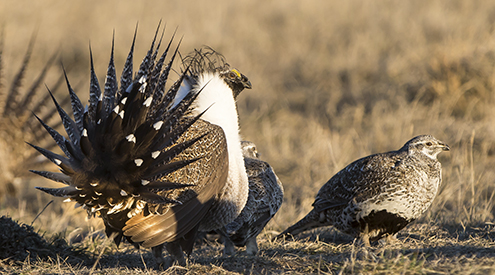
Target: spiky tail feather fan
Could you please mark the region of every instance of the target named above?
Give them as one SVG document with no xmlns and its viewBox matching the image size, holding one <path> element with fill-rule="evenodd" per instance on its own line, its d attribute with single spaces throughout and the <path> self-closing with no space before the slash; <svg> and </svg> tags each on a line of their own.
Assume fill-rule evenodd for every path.
<svg viewBox="0 0 495 275">
<path fill-rule="evenodd" d="M 204 185 L 198 188 L 194 179 L 166 177 L 202 161 L 203 155 L 186 153 L 192 148 L 205 142 L 210 133 L 208 128 L 197 132 L 194 127 L 202 114 L 195 116 L 188 115 L 188 109 L 199 93 L 190 93 L 178 104 L 172 107 L 172 103 L 179 88 L 188 71 L 187 67 L 177 81 L 165 92 L 165 85 L 173 62 L 178 50 L 178 45 L 168 64 L 163 68 L 173 37 L 161 57 L 156 61 L 161 39 L 155 49 L 158 28 L 153 42 L 136 75 L 132 81 L 133 52 L 136 35 L 134 39 L 121 76 L 119 89 L 113 59 L 113 41 L 110 62 L 107 72 L 104 90 L 100 89 L 91 58 L 91 74 L 89 103 L 85 109 L 67 80 L 74 120 L 67 114 L 52 97 L 68 137 L 63 136 L 38 118 L 41 124 L 56 142 L 65 155 L 60 155 L 31 144 L 37 150 L 60 168 L 61 173 L 42 171 L 31 171 L 44 177 L 68 185 L 62 188 L 37 188 L 51 195 L 68 198 L 65 201 L 74 201 L 81 205 L 92 215 L 97 214 L 104 219 L 107 235 L 118 232 L 114 240 L 118 246 L 124 234 L 130 242 L 138 242 L 147 247 L 157 246 L 164 242 L 176 241 L 195 228 L 209 207 L 200 204 L 211 200 L 222 187 L 222 179 L 217 180 L 220 184 L 211 188 L 205 188 L 208 192 L 201 192 Z M 151 217 L 152 222 L 167 223 L 170 230 L 156 237 L 156 228 L 141 230 L 140 221 L 149 222 Z M 192 207 L 184 209 L 183 205 L 198 206 L 202 211 Z M 196 197 L 201 203 L 194 203 Z M 185 217 L 180 217 L 179 213 L 184 213 Z M 126 224 L 128 232 L 123 229 Z"/>
<path fill-rule="evenodd" d="M 34 47 L 36 35 L 32 36 L 19 68 L 16 72 L 11 82 L 6 86 L 3 85 L 3 74 L 4 69 L 3 62 L 4 34 L 3 26 L 0 35 L 0 150 L 1 154 L 0 161 L 2 172 L 0 176 L 0 204 L 9 201 L 17 197 L 19 185 L 15 183 L 20 179 L 26 178 L 33 175 L 27 173 L 25 166 L 40 168 L 48 161 L 35 157 L 38 155 L 32 150 L 27 150 L 28 148 L 22 141 L 26 139 L 34 139 L 47 148 L 53 149 L 56 145 L 54 141 L 48 136 L 42 135 L 40 125 L 31 123 L 31 111 L 34 110 L 42 115 L 45 120 L 50 120 L 55 116 L 56 108 L 45 108 L 48 97 L 40 97 L 39 94 L 40 87 L 44 81 L 56 58 L 57 54 L 52 55 L 39 74 L 32 82 L 29 87 L 24 87 L 24 82 L 31 58 Z M 62 78 L 54 86 L 55 91 L 60 86 Z M 62 103 L 63 107 L 69 105 Z"/>
</svg>

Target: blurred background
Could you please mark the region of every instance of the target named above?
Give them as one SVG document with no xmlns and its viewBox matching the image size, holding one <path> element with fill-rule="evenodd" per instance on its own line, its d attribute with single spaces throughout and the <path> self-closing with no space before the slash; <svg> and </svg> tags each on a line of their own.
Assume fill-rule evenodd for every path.
<svg viewBox="0 0 495 275">
<path fill-rule="evenodd" d="M 54 53 L 58 53 L 56 64 L 52 67 L 44 81 L 48 87 L 53 87 L 62 74 L 60 63 L 66 68 L 72 85 L 81 98 L 87 99 L 89 80 L 89 44 L 92 48 L 96 71 L 102 85 L 110 53 L 112 36 L 115 31 L 115 60 L 119 75 L 131 44 L 136 24 L 138 29 L 134 62 L 139 63 L 148 49 L 159 22 L 166 26 L 164 41 L 168 41 L 177 27 L 176 43 L 183 36 L 180 51 L 183 55 L 206 44 L 222 53 L 230 64 L 238 69 L 250 79 L 254 89 L 245 91 L 237 98 L 243 139 L 255 142 L 262 159 L 270 163 L 284 184 L 285 192 L 284 203 L 276 216 L 268 225 L 269 230 L 281 231 L 308 212 L 319 188 L 333 175 L 352 161 L 370 154 L 398 149 L 411 138 L 420 134 L 430 134 L 450 145 L 451 151 L 440 155 L 444 180 L 439 194 L 430 210 L 419 222 L 467 226 L 493 221 L 495 185 L 495 127 L 493 120 L 495 113 L 495 35 L 495 1 L 301 1 L 293 0 L 263 1 L 259 0 L 221 1 L 35 1 L 0 1 L 0 23 L 3 29 L 4 48 L 2 56 L 2 89 L 7 90 L 21 64 L 31 38 L 36 37 L 33 53 L 23 85 L 27 87 Z M 58 186 L 39 178 L 22 177 L 15 180 L 17 192 L 0 202 L 0 213 L 30 224 L 37 213 L 53 198 L 35 190 L 33 186 Z M 86 213 L 56 199 L 33 225 L 47 232 L 93 232 L 102 228 L 99 219 L 84 220 Z M 64 85 L 55 92 L 58 99 L 63 100 L 67 95 Z M 1 158 L 7 162 L 16 157 L 5 154 Z M 21 143 L 25 150 L 34 150 Z"/>
</svg>

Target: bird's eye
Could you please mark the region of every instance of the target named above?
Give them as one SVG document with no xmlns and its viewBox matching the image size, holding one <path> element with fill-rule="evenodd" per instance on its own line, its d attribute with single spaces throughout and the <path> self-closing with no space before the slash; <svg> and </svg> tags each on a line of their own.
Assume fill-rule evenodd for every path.
<svg viewBox="0 0 495 275">
<path fill-rule="evenodd" d="M 229 78 L 236 78 L 237 75 L 233 72 L 231 71 L 229 74 Z"/>
<path fill-rule="evenodd" d="M 427 142 L 426 145 L 428 146 L 432 146 L 432 143 L 431 142 Z"/>
</svg>

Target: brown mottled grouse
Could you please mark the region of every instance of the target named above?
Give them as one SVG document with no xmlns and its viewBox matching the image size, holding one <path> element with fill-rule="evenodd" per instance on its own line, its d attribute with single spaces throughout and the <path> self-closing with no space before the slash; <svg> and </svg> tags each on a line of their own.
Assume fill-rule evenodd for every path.
<svg viewBox="0 0 495 275">
<path fill-rule="evenodd" d="M 186 263 L 183 252 L 190 254 L 198 230 L 213 230 L 218 229 L 233 221 L 243 208 L 248 196 L 248 182 L 241 151 L 236 107 L 234 97 L 245 88 L 251 88 L 247 78 L 234 69 L 230 70 L 226 64 L 212 64 L 209 52 L 196 51 L 185 62 L 185 69 L 177 81 L 165 89 L 172 63 L 177 53 L 178 47 L 166 65 L 165 61 L 172 39 L 162 55 L 158 56 L 161 39 L 155 48 L 156 34 L 151 46 L 133 79 L 133 42 L 118 85 L 113 58 L 113 45 L 104 88 L 101 90 L 91 62 L 91 77 L 89 103 L 85 108 L 67 81 L 72 107 L 73 119 L 55 102 L 67 134 L 68 139 L 55 131 L 40 119 L 41 123 L 66 155 L 59 155 L 37 146 L 31 145 L 59 167 L 62 173 L 42 171 L 32 171 L 49 179 L 66 184 L 64 188 L 38 188 L 52 195 L 66 197 L 66 201 L 75 201 L 92 215 L 100 216 L 104 221 L 107 236 L 112 237 L 117 245 L 125 238 L 136 246 L 151 247 L 158 263 L 167 267 L 175 261 L 182 265 Z M 172 256 L 164 262 L 162 256 L 163 245 Z"/>
<path fill-rule="evenodd" d="M 422 215 L 429 207 L 437 194 L 441 179 L 441 164 L 436 158 L 440 152 L 450 150 L 449 146 L 430 135 L 420 135 L 410 140 L 398 151 L 376 154 L 360 159 L 350 164 L 331 178 L 319 191 L 313 205 L 314 209 L 298 222 L 283 232 L 278 237 L 290 234 L 294 235 L 313 228 L 332 225 L 343 232 L 355 237 L 360 237 L 365 245 L 369 246 L 371 241 L 375 241 L 386 236 L 392 236 L 408 224 Z"/>
<path fill-rule="evenodd" d="M 230 255 L 235 252 L 234 245 L 242 247 L 246 245 L 246 253 L 249 255 L 254 255 L 258 253 L 258 248 L 256 238 L 261 232 L 266 225 L 276 213 L 282 204 L 283 198 L 283 186 L 271 167 L 268 163 L 258 159 L 258 153 L 254 143 L 247 141 L 241 141 L 243 151 L 244 161 L 249 182 L 249 194 L 247 202 L 244 208 L 238 217 L 232 222 L 219 231 L 223 238 L 225 246 L 224 254 Z"/>
</svg>

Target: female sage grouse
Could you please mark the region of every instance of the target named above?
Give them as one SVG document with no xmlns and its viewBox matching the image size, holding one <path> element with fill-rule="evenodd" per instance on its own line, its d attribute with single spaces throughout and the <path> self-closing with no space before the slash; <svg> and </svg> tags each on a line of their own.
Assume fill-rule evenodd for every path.
<svg viewBox="0 0 495 275">
<path fill-rule="evenodd" d="M 210 52 L 197 51 L 188 58 L 188 63 L 177 81 L 166 92 L 165 87 L 177 48 L 167 65 L 165 61 L 173 38 L 162 55 L 158 56 L 159 41 L 155 50 L 156 34 L 150 48 L 133 80 L 133 42 L 118 85 L 113 58 L 113 45 L 104 88 L 101 90 L 91 62 L 91 76 L 89 104 L 84 108 L 67 81 L 74 120 L 54 101 L 68 136 L 64 137 L 40 120 L 42 124 L 64 152 L 65 156 L 59 155 L 37 146 L 31 145 L 59 167 L 62 173 L 39 171 L 32 172 L 67 185 L 62 188 L 38 188 L 43 191 L 56 196 L 67 197 L 66 201 L 75 201 L 93 215 L 100 216 L 104 221 L 107 236 L 111 236 L 118 245 L 124 237 L 136 246 L 151 247 L 159 265 L 169 266 L 175 261 L 185 266 L 184 251 L 190 255 L 197 230 L 215 230 L 231 222 L 240 213 L 247 199 L 248 183 L 241 151 L 236 108 L 234 98 L 242 89 L 251 87 L 249 81 L 236 70 L 229 70 L 225 63 L 216 65 L 209 63 Z M 164 262 L 162 256 L 163 245 L 173 257 Z"/>
<path fill-rule="evenodd" d="M 283 232 L 279 236 L 290 234 L 294 235 L 306 230 L 318 227 L 332 225 L 343 232 L 356 237 L 360 237 L 366 246 L 370 246 L 370 240 L 374 241 L 386 236 L 392 236 L 412 221 L 418 218 L 428 209 L 436 195 L 441 181 L 441 164 L 436 158 L 440 152 L 449 150 L 449 146 L 430 135 L 422 135 L 409 140 L 400 150 L 372 155 L 355 161 L 333 176 L 319 191 L 313 205 L 314 209 L 301 220 Z"/>
<path fill-rule="evenodd" d="M 283 188 L 280 181 L 269 164 L 258 159 L 258 155 L 256 147 L 254 143 L 247 141 L 241 141 L 243 152 L 245 165 L 249 182 L 249 194 L 247 202 L 244 208 L 238 217 L 232 222 L 219 231 L 223 238 L 225 246 L 224 253 L 231 256 L 235 251 L 234 245 L 239 246 L 246 246 L 246 253 L 249 255 L 255 255 L 258 250 L 256 239 L 266 225 L 276 213 L 282 204 L 283 198 Z"/>
</svg>

